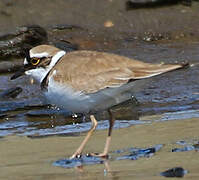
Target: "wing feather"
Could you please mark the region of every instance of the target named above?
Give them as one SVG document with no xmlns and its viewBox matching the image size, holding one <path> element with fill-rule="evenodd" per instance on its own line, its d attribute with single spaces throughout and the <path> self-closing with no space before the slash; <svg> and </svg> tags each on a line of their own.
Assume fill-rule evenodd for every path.
<svg viewBox="0 0 199 180">
<path fill-rule="evenodd" d="M 174 65 L 154 64 L 146 63 L 125 57 L 113 54 L 93 51 L 76 51 L 69 53 L 62 57 L 62 58 L 51 71 L 56 70 L 56 74 L 53 76 L 54 80 L 60 83 L 65 84 L 70 87 L 77 91 L 83 92 L 87 94 L 96 92 L 99 90 L 110 87 L 118 87 L 129 82 L 129 80 L 133 80 L 151 77 L 156 75 L 182 67 L 182 65 Z"/>
</svg>

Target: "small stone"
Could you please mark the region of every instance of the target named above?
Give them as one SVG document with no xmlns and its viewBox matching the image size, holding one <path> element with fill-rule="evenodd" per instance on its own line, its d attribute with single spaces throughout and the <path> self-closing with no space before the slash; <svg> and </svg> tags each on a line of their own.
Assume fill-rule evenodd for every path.
<svg viewBox="0 0 199 180">
<path fill-rule="evenodd" d="M 114 26 L 114 23 L 112 21 L 108 20 L 105 22 L 104 23 L 104 27 L 105 27 L 109 28 Z"/>
<path fill-rule="evenodd" d="M 187 175 L 188 171 L 183 169 L 182 167 L 176 167 L 165 171 L 159 174 L 165 177 L 183 177 L 186 173 Z"/>
</svg>

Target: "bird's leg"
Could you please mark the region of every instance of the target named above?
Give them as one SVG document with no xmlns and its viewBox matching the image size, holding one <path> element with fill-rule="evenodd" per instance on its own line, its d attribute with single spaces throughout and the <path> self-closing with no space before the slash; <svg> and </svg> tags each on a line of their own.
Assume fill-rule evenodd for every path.
<svg viewBox="0 0 199 180">
<path fill-rule="evenodd" d="M 97 121 L 94 116 L 95 115 L 90 115 L 91 123 L 92 121 L 92 126 L 88 132 L 85 138 L 82 142 L 80 146 L 79 147 L 71 157 L 71 159 L 76 157 L 76 156 L 81 154 L 85 146 L 92 134 L 95 129 L 96 129 L 97 125 Z"/>
<path fill-rule="evenodd" d="M 112 130 L 114 125 L 115 119 L 110 109 L 108 110 L 109 116 L 109 126 L 108 135 L 106 139 L 106 142 L 104 147 L 104 151 L 102 153 L 98 154 L 91 154 L 94 156 L 105 157 L 107 158 L 110 145 L 111 139 Z"/>
</svg>

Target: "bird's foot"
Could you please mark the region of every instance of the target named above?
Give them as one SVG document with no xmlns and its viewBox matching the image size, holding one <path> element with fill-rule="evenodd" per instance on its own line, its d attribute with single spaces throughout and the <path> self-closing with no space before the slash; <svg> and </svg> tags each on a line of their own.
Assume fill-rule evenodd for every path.
<svg viewBox="0 0 199 180">
<path fill-rule="evenodd" d="M 75 153 L 69 158 L 71 159 L 78 158 L 78 159 L 82 157 L 82 154 L 76 153 Z"/>
<path fill-rule="evenodd" d="M 90 153 L 86 155 L 88 156 L 101 157 L 101 158 L 108 159 L 109 157 L 110 156 L 106 153 Z"/>
<path fill-rule="evenodd" d="M 86 156 L 89 157 L 93 157 L 91 156 L 95 157 L 99 157 L 104 159 L 108 159 L 109 157 L 110 156 L 106 153 L 87 153 Z M 77 153 L 73 154 L 70 158 L 70 159 L 74 159 L 75 158 L 79 159 L 84 155 L 80 154 L 75 154 Z"/>
</svg>

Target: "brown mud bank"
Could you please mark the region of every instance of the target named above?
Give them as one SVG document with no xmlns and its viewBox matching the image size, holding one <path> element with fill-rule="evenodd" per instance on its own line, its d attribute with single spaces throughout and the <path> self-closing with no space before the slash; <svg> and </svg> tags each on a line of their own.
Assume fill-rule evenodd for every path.
<svg viewBox="0 0 199 180">
<path fill-rule="evenodd" d="M 129 11 L 126 10 L 125 5 L 125 1 L 121 0 L 111 1 L 113 0 L 104 0 L 100 1 L 94 0 L 93 1 L 87 0 L 82 1 L 80 0 L 75 1 L 71 0 L 66 1 L 62 0 L 49 1 L 41 0 L 37 0 L 33 1 L 29 0 L 23 0 L 14 2 L 6 0 L 0 2 L 1 13 L 0 20 L 1 31 L 4 32 L 10 30 L 12 32 L 15 27 L 29 24 L 37 24 L 44 27 L 51 27 L 57 24 L 72 24 L 87 28 L 91 30 L 101 31 L 105 26 L 110 27 L 116 31 L 131 33 L 142 34 L 145 32 L 150 31 L 158 33 L 167 32 L 171 33 L 177 31 L 181 33 L 190 32 L 190 35 L 198 34 L 198 11 L 199 3 L 194 1 L 192 2 L 192 6 L 189 7 L 178 4 L 174 6 L 167 6 L 158 8 L 140 9 Z M 113 23 L 105 23 L 109 21 Z"/>
</svg>

